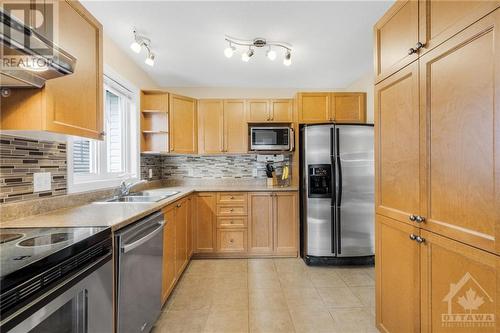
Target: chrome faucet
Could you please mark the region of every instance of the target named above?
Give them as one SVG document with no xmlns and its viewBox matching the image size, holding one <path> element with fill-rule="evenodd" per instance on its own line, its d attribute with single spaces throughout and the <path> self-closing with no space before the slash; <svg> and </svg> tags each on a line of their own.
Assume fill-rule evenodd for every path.
<svg viewBox="0 0 500 333">
<path fill-rule="evenodd" d="M 147 183 L 147 180 L 139 180 L 139 181 L 128 184 L 127 185 L 125 181 L 122 181 L 119 188 L 118 189 L 118 196 L 121 197 L 129 195 L 130 191 L 137 186 L 142 184 Z"/>
</svg>

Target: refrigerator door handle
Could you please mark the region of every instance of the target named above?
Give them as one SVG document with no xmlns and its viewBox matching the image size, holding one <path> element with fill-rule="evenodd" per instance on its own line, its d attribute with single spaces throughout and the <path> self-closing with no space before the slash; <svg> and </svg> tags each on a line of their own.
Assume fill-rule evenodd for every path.
<svg viewBox="0 0 500 333">
<path fill-rule="evenodd" d="M 338 235 L 336 231 L 336 178 L 335 163 L 334 140 L 334 129 L 333 126 L 330 130 L 330 152 L 331 174 L 331 182 L 330 186 L 331 194 L 331 232 L 332 238 L 331 249 L 332 253 L 337 253 L 337 237 Z"/>
<path fill-rule="evenodd" d="M 335 196 L 336 198 L 336 209 L 337 207 L 336 221 L 337 231 L 336 229 L 337 239 L 337 254 L 341 254 L 341 211 L 342 189 L 342 167 L 340 155 L 340 129 L 336 127 L 336 136 L 335 140 L 336 144 L 336 168 L 335 168 L 338 172 L 338 192 Z"/>
</svg>

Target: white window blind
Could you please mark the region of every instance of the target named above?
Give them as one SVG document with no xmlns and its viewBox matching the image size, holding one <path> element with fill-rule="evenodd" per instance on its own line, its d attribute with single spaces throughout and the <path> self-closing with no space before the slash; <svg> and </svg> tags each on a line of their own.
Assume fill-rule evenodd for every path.
<svg viewBox="0 0 500 333">
<path fill-rule="evenodd" d="M 73 163 L 73 173 L 92 173 L 91 166 L 91 145 L 90 140 L 80 139 L 73 140 L 72 153 Z"/>
</svg>

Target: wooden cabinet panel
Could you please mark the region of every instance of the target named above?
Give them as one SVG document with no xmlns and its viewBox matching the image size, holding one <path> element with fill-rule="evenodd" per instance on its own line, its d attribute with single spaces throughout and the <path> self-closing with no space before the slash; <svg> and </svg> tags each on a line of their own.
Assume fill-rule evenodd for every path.
<svg viewBox="0 0 500 333">
<path fill-rule="evenodd" d="M 226 205 L 222 206 L 217 206 L 217 215 L 220 216 L 227 216 L 242 215 L 246 215 L 247 213 L 247 209 L 246 205 Z"/>
<path fill-rule="evenodd" d="M 220 192 L 218 193 L 217 194 L 217 203 L 220 204 L 241 204 L 246 205 L 247 203 L 247 193 L 243 192 Z"/>
<path fill-rule="evenodd" d="M 197 152 L 197 122 L 196 101 L 191 98 L 170 94 L 170 104 L 169 127 L 170 133 L 170 152 L 192 154 Z"/>
<path fill-rule="evenodd" d="M 324 122 L 332 120 L 330 109 L 330 93 L 299 93 L 298 96 L 298 117 L 300 123 L 305 123 Z"/>
<path fill-rule="evenodd" d="M 165 92 L 161 91 L 141 91 L 141 111 L 146 112 L 156 111 L 161 112 L 168 112 L 169 100 L 169 94 Z"/>
<path fill-rule="evenodd" d="M 271 192 L 256 192 L 248 194 L 249 206 L 249 214 L 248 218 L 249 226 L 249 252 L 256 254 L 273 254 L 273 197 Z"/>
<path fill-rule="evenodd" d="M 420 156 L 420 133 L 422 127 L 425 134 L 425 125 L 419 126 L 419 97 L 418 64 L 414 63 L 393 75 L 375 86 L 375 145 L 376 167 L 376 212 L 410 224 L 409 218 L 410 214 L 421 215 L 420 198 L 421 188 L 420 171 L 422 162 Z"/>
<path fill-rule="evenodd" d="M 188 258 L 187 253 L 187 229 L 188 213 L 188 209 L 187 198 L 179 202 L 176 206 L 175 214 L 176 236 L 175 246 L 176 250 L 175 267 L 176 273 L 176 277 L 179 277 L 187 263 Z"/>
<path fill-rule="evenodd" d="M 215 212 L 216 206 L 216 197 L 215 193 L 197 193 L 195 203 L 196 207 L 195 211 L 196 215 L 194 226 L 194 251 L 197 253 L 210 253 L 215 251 L 216 243 L 215 245 L 216 235 L 216 216 Z"/>
<path fill-rule="evenodd" d="M 420 245 L 421 257 L 421 309 L 422 332 L 464 332 L 471 333 L 498 332 L 498 317 L 500 313 L 500 256 L 495 255 L 424 230 L 420 233 L 426 241 Z"/>
<path fill-rule="evenodd" d="M 195 196 L 191 195 L 187 198 L 187 203 L 186 201 L 187 207 L 187 254 L 188 260 L 190 259 L 193 253 L 193 216 L 194 204 L 193 200 Z"/>
<path fill-rule="evenodd" d="M 336 122 L 355 123 L 362 123 L 366 122 L 366 93 L 333 93 L 331 96 L 331 103 L 332 109 L 331 111 L 332 117 Z"/>
<path fill-rule="evenodd" d="M 245 253 L 247 249 L 247 233 L 246 229 L 234 229 L 236 230 L 228 229 L 219 229 L 217 232 L 217 251 L 223 253 Z"/>
<path fill-rule="evenodd" d="M 488 251 L 500 253 L 500 243 L 497 239 L 500 235 L 500 148 L 500 107 L 495 101 L 500 100 L 500 10 L 497 10 L 429 52 L 420 58 L 421 112 L 427 115 L 429 124 L 427 145 L 429 153 L 427 164 L 426 173 L 429 190 L 425 193 L 428 209 L 424 228 L 483 249 Z"/>
<path fill-rule="evenodd" d="M 419 235 L 419 231 L 416 227 L 387 218 L 383 216 L 377 215 L 376 228 L 376 254 L 377 258 L 375 263 L 376 273 L 376 321 L 378 329 L 382 332 L 420 332 L 420 319 L 419 310 L 420 306 L 419 269 L 419 246 L 417 242 L 410 239 L 410 234 Z"/>
<path fill-rule="evenodd" d="M 379 82 L 386 77 L 413 61 L 417 59 L 417 53 L 409 54 L 409 49 L 415 47 L 419 37 L 418 24 L 418 1 L 410 0 L 405 1 L 397 1 L 385 14 L 377 23 L 374 28 L 375 45 L 374 50 L 375 68 L 376 82 Z"/>
<path fill-rule="evenodd" d="M 248 122 L 264 122 L 269 121 L 271 117 L 270 115 L 269 100 L 247 100 L 248 116 Z"/>
<path fill-rule="evenodd" d="M 466 1 L 450 1 L 428 0 L 419 0 L 419 29 L 420 41 L 426 45 L 420 50 L 420 54 L 427 52 L 448 39 L 458 32 L 465 28 L 500 6 L 500 1 L 476 1 L 472 0 Z"/>
<path fill-rule="evenodd" d="M 245 117 L 245 102 L 242 100 L 224 100 L 224 119 L 223 124 L 224 128 L 223 145 L 224 152 L 237 153 L 246 153 L 248 150 L 248 132 L 247 123 L 244 121 Z"/>
<path fill-rule="evenodd" d="M 224 129 L 223 120 L 224 104 L 222 100 L 199 100 L 198 103 L 198 146 L 200 154 L 215 154 L 223 152 L 224 148 L 223 135 L 223 127 Z"/>
<path fill-rule="evenodd" d="M 293 100 L 287 99 L 274 99 L 270 101 L 270 120 L 276 122 L 293 122 L 293 117 L 292 113 L 293 109 Z"/>
<path fill-rule="evenodd" d="M 174 286 L 176 280 L 175 259 L 176 241 L 175 205 L 171 205 L 163 210 L 165 220 L 165 224 L 163 232 L 163 264 L 162 287 L 162 303 L 164 303 Z"/>
<path fill-rule="evenodd" d="M 218 217 L 217 220 L 217 227 L 220 228 L 246 228 L 247 224 L 247 217 L 235 216 L 231 216 L 233 217 Z"/>
<path fill-rule="evenodd" d="M 298 203 L 297 197 L 297 193 L 293 192 L 276 192 L 274 196 L 274 253 L 280 255 L 297 255 L 298 236 L 297 232 L 298 228 L 298 219 L 297 215 L 298 211 L 297 207 Z"/>
</svg>

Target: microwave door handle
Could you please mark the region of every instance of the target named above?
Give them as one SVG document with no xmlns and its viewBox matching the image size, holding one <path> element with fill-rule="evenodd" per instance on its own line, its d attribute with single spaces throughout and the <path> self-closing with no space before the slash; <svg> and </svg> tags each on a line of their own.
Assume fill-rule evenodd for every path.
<svg viewBox="0 0 500 333">
<path fill-rule="evenodd" d="M 295 140 L 294 129 L 292 128 L 289 129 L 289 134 L 290 138 L 289 139 L 290 147 L 289 151 L 293 151 L 294 150 Z"/>
</svg>

